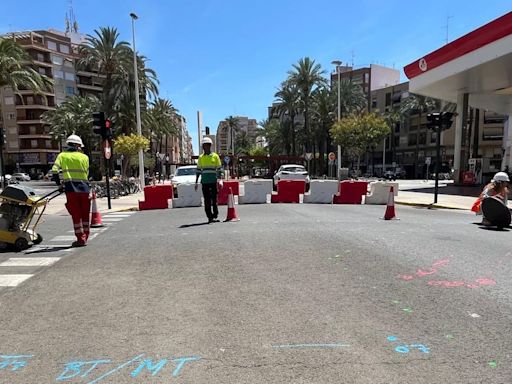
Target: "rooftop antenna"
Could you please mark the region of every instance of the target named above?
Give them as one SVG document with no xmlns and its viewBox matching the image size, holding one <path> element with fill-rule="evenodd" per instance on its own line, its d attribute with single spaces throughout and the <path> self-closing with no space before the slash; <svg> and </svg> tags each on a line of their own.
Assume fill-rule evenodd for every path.
<svg viewBox="0 0 512 384">
<path fill-rule="evenodd" d="M 78 33 L 79 28 L 74 11 L 73 6 L 73 2 L 72 0 L 68 0 L 69 6 L 69 10 L 66 14 L 65 25 L 66 23 L 66 34 L 69 33 Z"/>
<path fill-rule="evenodd" d="M 448 44 L 449 40 L 449 29 L 450 19 L 452 19 L 455 17 L 453 16 L 447 15 L 446 23 L 445 27 L 446 29 L 445 44 Z"/>
<path fill-rule="evenodd" d="M 351 65 L 353 69 L 354 67 L 354 62 L 355 54 L 353 49 L 351 52 Z"/>
</svg>

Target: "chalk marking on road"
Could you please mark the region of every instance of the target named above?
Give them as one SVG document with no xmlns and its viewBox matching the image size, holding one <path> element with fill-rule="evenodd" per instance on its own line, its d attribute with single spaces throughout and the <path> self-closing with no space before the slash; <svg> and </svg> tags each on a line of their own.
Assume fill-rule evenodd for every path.
<svg viewBox="0 0 512 384">
<path fill-rule="evenodd" d="M 57 236 L 50 240 L 52 242 L 67 241 L 71 241 L 76 240 L 76 237 L 74 236 L 68 236 L 65 235 L 61 236 Z"/>
<path fill-rule="evenodd" d="M 93 384 L 97 383 L 107 377 L 117 372 L 123 368 L 142 358 L 145 354 L 141 354 L 127 362 L 122 364 L 116 368 L 104 374 L 98 378 L 86 384 Z"/>
<path fill-rule="evenodd" d="M 331 344 L 294 344 L 276 345 L 272 345 L 272 348 L 279 349 L 293 349 L 312 348 L 334 348 L 347 347 L 351 346 L 349 344 L 333 343 Z"/>
<path fill-rule="evenodd" d="M 26 267 L 47 266 L 51 266 L 61 259 L 58 257 L 38 257 L 36 258 L 10 258 L 6 261 L 0 263 L 0 267 Z"/>
<path fill-rule="evenodd" d="M 27 280 L 34 275 L 30 274 L 13 274 L 11 275 L 0 275 L 0 287 L 15 287 L 19 285 L 21 283 Z"/>
</svg>

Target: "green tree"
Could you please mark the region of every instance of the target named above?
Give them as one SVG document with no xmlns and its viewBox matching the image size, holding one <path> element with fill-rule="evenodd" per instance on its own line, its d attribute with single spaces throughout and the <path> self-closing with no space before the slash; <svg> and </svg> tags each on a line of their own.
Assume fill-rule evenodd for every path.
<svg viewBox="0 0 512 384">
<path fill-rule="evenodd" d="M 371 147 L 376 145 L 384 139 L 390 133 L 390 129 L 384 118 L 380 117 L 373 113 L 366 113 L 364 114 L 354 114 L 344 118 L 336 122 L 331 129 L 331 134 L 335 143 L 342 145 L 349 155 L 357 160 L 357 171 L 360 167 L 360 157 Z"/>
<path fill-rule="evenodd" d="M 150 107 L 146 112 L 144 118 L 144 123 L 145 131 L 150 133 L 149 134 L 150 139 L 155 139 L 155 147 L 159 152 L 168 153 L 168 147 L 163 148 L 163 138 L 177 134 L 178 130 L 178 110 L 173 105 L 171 101 L 166 99 L 159 98 L 154 100 Z M 167 139 L 165 143 L 167 146 Z"/>
<path fill-rule="evenodd" d="M 235 142 L 236 144 L 235 146 L 236 150 L 235 154 L 238 156 L 242 155 L 246 155 L 248 154 L 250 149 L 254 146 L 255 142 L 255 138 L 251 135 L 245 131 L 242 131 L 237 134 Z"/>
<path fill-rule="evenodd" d="M 424 133 L 426 138 L 426 128 L 422 130 L 422 118 L 425 114 L 440 108 L 440 102 L 436 99 L 416 94 L 410 93 L 408 98 L 404 102 L 401 107 L 401 113 L 409 117 L 412 115 L 417 115 L 416 142 L 414 168 L 415 176 L 418 177 L 420 173 L 419 166 L 419 150 L 421 133 Z"/>
<path fill-rule="evenodd" d="M 146 137 L 132 134 L 130 135 L 121 135 L 115 139 L 115 148 L 116 152 L 123 155 L 125 159 L 123 163 L 123 175 L 126 175 L 126 172 L 131 163 L 137 158 L 140 148 L 145 152 L 149 150 L 150 141 Z M 150 165 L 145 162 L 146 166 L 150 166 Z"/>
<path fill-rule="evenodd" d="M 131 60 L 131 50 L 127 41 L 119 41 L 119 33 L 116 28 L 106 27 L 100 27 L 100 29 L 94 31 L 95 35 L 87 35 L 85 43 L 79 47 L 80 58 L 77 63 L 77 68 L 98 70 L 99 74 L 106 76 L 103 84 L 102 101 L 102 108 L 108 117 L 112 117 L 116 100 L 119 96 L 118 90 L 115 86 L 116 82 L 119 83 L 119 78 L 129 77 Z"/>
<path fill-rule="evenodd" d="M 274 110 L 279 117 L 280 124 L 283 125 L 283 130 L 289 132 L 284 138 L 286 142 L 286 146 L 285 150 L 287 155 L 296 155 L 296 138 L 295 119 L 298 113 L 299 107 L 299 94 L 297 86 L 290 81 L 281 82 L 281 86 L 275 94 L 277 104 L 274 108 Z"/>
<path fill-rule="evenodd" d="M 280 155 L 285 153 L 289 155 L 289 138 L 287 130 L 278 120 L 274 119 L 268 119 L 259 123 L 263 128 L 264 135 L 267 141 L 268 145 L 268 153 L 272 155 Z"/>
<path fill-rule="evenodd" d="M 61 141 L 71 134 L 79 135 L 83 140 L 86 153 L 90 153 L 99 144 L 99 136 L 94 134 L 92 130 L 92 121 L 93 123 L 92 113 L 98 110 L 100 102 L 96 97 L 88 97 L 74 96 L 67 99 L 54 110 L 47 111 L 42 116 L 43 121 L 50 126 L 50 134 L 55 139 Z"/>
<path fill-rule="evenodd" d="M 235 154 L 235 139 L 236 135 L 239 130 L 239 118 L 231 115 L 225 119 L 226 123 L 226 128 L 229 132 L 229 134 L 231 138 L 231 142 L 229 145 L 232 154 Z"/>
<path fill-rule="evenodd" d="M 325 72 L 321 67 L 321 65 L 316 63 L 308 57 L 300 59 L 298 63 L 293 65 L 293 69 L 288 72 L 289 76 L 289 81 L 293 84 L 297 86 L 299 93 L 299 97 L 301 109 L 304 115 L 304 129 L 305 147 L 306 151 L 310 151 L 312 143 L 311 141 L 310 122 L 310 112 L 313 92 L 319 87 L 326 84 L 326 79 L 322 76 Z"/>
</svg>

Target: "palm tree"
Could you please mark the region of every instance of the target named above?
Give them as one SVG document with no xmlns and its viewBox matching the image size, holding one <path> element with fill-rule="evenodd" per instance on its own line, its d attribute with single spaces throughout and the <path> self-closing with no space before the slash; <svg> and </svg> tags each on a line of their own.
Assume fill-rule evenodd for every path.
<svg viewBox="0 0 512 384">
<path fill-rule="evenodd" d="M 290 156 L 289 150 L 290 148 L 289 140 L 289 136 L 287 130 L 284 125 L 279 123 L 278 119 L 267 119 L 259 123 L 263 128 L 263 134 L 267 140 L 268 146 L 268 150 L 269 154 L 274 155 L 280 155 L 285 153 Z"/>
<path fill-rule="evenodd" d="M 105 76 L 102 95 L 102 106 L 106 116 L 111 117 L 113 113 L 116 99 L 118 95 L 114 91 L 114 77 L 124 75 L 130 72 L 130 66 L 131 62 L 130 57 L 131 50 L 127 41 L 119 41 L 119 33 L 116 28 L 106 27 L 100 27 L 100 29 L 94 31 L 96 35 L 87 35 L 85 44 L 80 46 L 79 53 L 81 56 L 77 63 L 77 68 L 92 69 L 97 70 L 100 74 Z"/>
<path fill-rule="evenodd" d="M 280 123 L 284 126 L 283 128 L 288 131 L 287 119 L 289 119 L 289 131 L 291 134 L 291 152 L 289 147 L 285 150 L 289 157 L 290 153 L 294 156 L 296 155 L 296 141 L 295 118 L 298 113 L 299 103 L 299 94 L 297 86 L 293 83 L 289 81 L 285 81 L 281 85 L 277 92 L 275 94 L 277 105 L 275 111 L 280 119 Z"/>
<path fill-rule="evenodd" d="M 324 155 L 329 149 L 331 140 L 330 133 L 330 129 L 334 123 L 336 115 L 334 111 L 336 110 L 336 100 L 335 95 L 330 88 L 326 87 L 318 88 L 313 95 L 313 103 L 312 120 L 315 131 L 316 145 L 318 149 L 319 158 L 320 162 L 319 167 L 322 173 L 324 169 Z"/>
<path fill-rule="evenodd" d="M 340 104 L 341 114 L 340 118 L 356 112 L 360 112 L 364 110 L 367 106 L 367 99 L 360 85 L 355 84 L 349 79 L 341 79 L 340 84 Z M 337 88 L 336 91 L 337 94 Z"/>
<path fill-rule="evenodd" d="M 432 98 L 411 93 L 410 92 L 409 96 L 401 106 L 401 112 L 406 115 L 417 114 L 418 116 L 418 120 L 416 138 L 415 160 L 414 165 L 414 173 L 417 178 L 419 171 L 419 153 L 420 137 L 422 122 L 422 116 L 430 111 L 439 109 L 440 105 L 439 100 Z"/>
<path fill-rule="evenodd" d="M 239 128 L 239 121 L 238 117 L 230 116 L 225 119 L 227 127 L 226 129 L 229 129 L 231 140 L 231 141 L 230 145 L 233 156 L 235 153 L 235 134 L 238 132 Z"/>
<path fill-rule="evenodd" d="M 250 149 L 254 146 L 255 142 L 254 137 L 247 132 L 246 131 L 243 131 L 239 132 L 236 138 L 236 153 L 234 153 L 238 156 L 243 155 L 248 155 Z"/>
<path fill-rule="evenodd" d="M 392 157 L 392 161 L 396 161 L 396 150 L 394 138 L 395 136 L 395 130 L 397 126 L 402 123 L 403 118 L 403 114 L 399 108 L 394 108 L 384 114 L 384 118 L 387 122 L 391 132 L 390 141 L 391 139 Z"/>
<path fill-rule="evenodd" d="M 316 88 L 327 83 L 323 75 L 325 71 L 321 69 L 321 65 L 316 63 L 308 57 L 304 58 L 300 59 L 298 63 L 293 65 L 293 69 L 288 72 L 289 76 L 289 81 L 297 86 L 299 92 L 301 105 L 304 115 L 304 134 L 306 141 L 306 150 L 309 151 L 311 146 L 310 129 L 310 111 L 312 99 L 312 95 Z"/>
<path fill-rule="evenodd" d="M 150 139 L 155 136 L 156 140 L 156 147 L 160 153 L 163 149 L 162 146 L 163 138 L 166 137 L 165 144 L 166 144 L 164 153 L 167 153 L 167 140 L 168 136 L 177 135 L 178 115 L 178 110 L 173 105 L 171 101 L 166 99 L 158 98 L 151 105 L 145 114 L 144 121 L 145 130 L 150 132 Z"/>
<path fill-rule="evenodd" d="M 45 112 L 42 117 L 46 124 L 50 125 L 50 133 L 54 139 L 61 141 L 66 137 L 72 134 L 77 134 L 82 138 L 86 152 L 89 153 L 99 144 L 98 136 L 94 134 L 91 128 L 93 119 L 92 113 L 98 110 L 100 102 L 98 98 L 89 96 L 89 97 L 74 96 L 69 98 L 61 104 L 54 110 Z"/>
</svg>

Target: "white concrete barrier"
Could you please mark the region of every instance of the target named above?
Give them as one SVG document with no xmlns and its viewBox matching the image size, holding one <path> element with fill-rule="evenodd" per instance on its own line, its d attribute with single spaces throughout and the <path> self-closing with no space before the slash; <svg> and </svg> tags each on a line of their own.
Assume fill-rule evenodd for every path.
<svg viewBox="0 0 512 384">
<path fill-rule="evenodd" d="M 328 204 L 332 203 L 333 199 L 333 195 L 337 193 L 339 188 L 339 184 L 337 180 L 311 180 L 309 192 L 304 195 L 303 203 L 317 203 Z"/>
<path fill-rule="evenodd" d="M 262 204 L 267 203 L 268 196 L 272 195 L 272 180 L 256 179 L 258 180 L 249 180 L 244 182 L 242 190 L 243 190 L 243 194 L 240 195 L 238 200 L 240 204 Z"/>
<path fill-rule="evenodd" d="M 195 191 L 195 184 L 179 184 L 177 187 L 177 193 L 178 197 L 172 199 L 172 208 L 193 207 L 200 207 L 202 204 L 202 189 L 200 184 L 197 191 Z"/>
<path fill-rule="evenodd" d="M 387 204 L 389 196 L 390 187 L 393 186 L 394 190 L 394 196 L 398 196 L 398 191 L 399 187 L 398 183 L 394 182 L 388 182 L 378 181 L 370 183 L 370 192 L 365 198 L 365 204 L 382 205 Z"/>
</svg>

